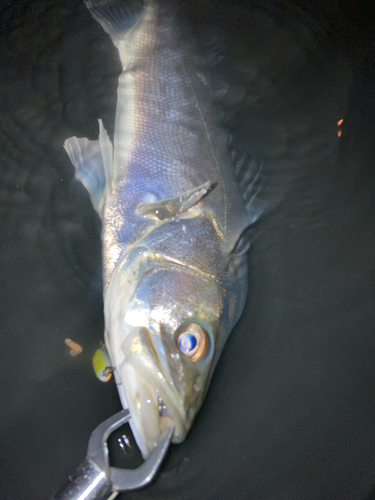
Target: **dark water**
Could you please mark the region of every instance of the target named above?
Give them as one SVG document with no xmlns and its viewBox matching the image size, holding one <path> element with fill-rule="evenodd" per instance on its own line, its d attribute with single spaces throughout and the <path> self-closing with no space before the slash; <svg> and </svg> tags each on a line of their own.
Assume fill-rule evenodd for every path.
<svg viewBox="0 0 375 500">
<path fill-rule="evenodd" d="M 231 84 L 221 104 L 238 147 L 248 147 L 250 153 L 265 164 L 265 193 L 271 208 L 253 230 L 253 246 L 250 255 L 250 291 L 247 306 L 224 351 L 202 410 L 186 442 L 172 448 L 157 481 L 147 489 L 130 494 L 125 498 L 143 499 L 364 500 L 375 483 L 375 308 L 374 281 L 375 259 L 374 153 L 375 81 L 371 11 L 344 2 L 339 8 L 333 3 L 217 2 L 213 11 L 206 2 L 184 11 L 192 32 L 206 49 L 213 39 L 224 63 L 215 70 Z M 61 145 L 71 135 L 95 137 L 99 116 L 112 133 L 119 65 L 114 47 L 80 2 L 37 1 L 2 2 L 1 66 L 0 277 L 0 500 L 46 500 L 83 459 L 91 430 L 120 407 L 114 384 L 101 384 L 93 374 L 90 361 L 102 338 L 103 325 L 100 300 L 89 287 L 100 263 L 100 225 L 83 187 L 73 179 L 73 169 Z M 63 340 L 68 337 L 83 345 L 82 355 L 71 358 Z M 344 118 L 341 138 L 337 138 L 337 120 Z"/>
</svg>

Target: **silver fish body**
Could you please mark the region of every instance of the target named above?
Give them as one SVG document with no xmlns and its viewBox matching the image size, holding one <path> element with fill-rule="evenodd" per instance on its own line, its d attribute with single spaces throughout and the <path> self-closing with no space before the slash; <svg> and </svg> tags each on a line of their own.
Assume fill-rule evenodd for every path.
<svg viewBox="0 0 375 500">
<path fill-rule="evenodd" d="M 85 1 L 92 15 L 110 36 L 120 55 L 122 70 L 119 80 L 114 140 L 113 146 L 101 122 L 99 141 L 71 138 L 66 141 L 65 147 L 76 169 L 76 175 L 86 186 L 103 223 L 104 310 L 106 347 L 111 358 L 122 404 L 131 411 L 133 432 L 145 458 L 160 438 L 162 425 L 173 420 L 175 442 L 183 441 L 202 402 L 215 365 L 227 338 L 242 312 L 247 292 L 247 252 L 236 251 L 242 234 L 255 218 L 246 209 L 228 151 L 227 135 L 219 125 L 213 105 L 210 84 L 202 62 L 195 54 L 195 49 L 183 35 L 175 15 L 173 2 L 150 1 L 138 5 L 130 18 L 123 5 L 114 0 Z"/>
</svg>

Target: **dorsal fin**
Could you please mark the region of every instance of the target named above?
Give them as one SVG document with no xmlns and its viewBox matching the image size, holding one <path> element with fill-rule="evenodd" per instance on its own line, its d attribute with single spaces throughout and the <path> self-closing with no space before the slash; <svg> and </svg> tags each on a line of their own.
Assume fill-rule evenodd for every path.
<svg viewBox="0 0 375 500">
<path fill-rule="evenodd" d="M 243 151 L 238 151 L 230 144 L 229 148 L 231 157 L 240 187 L 245 206 L 250 218 L 250 224 L 253 224 L 262 214 L 268 206 L 268 203 L 259 196 L 263 182 L 263 173 L 262 173 L 264 162 L 259 162 L 254 156 L 250 155 L 246 149 Z"/>
<path fill-rule="evenodd" d="M 102 217 L 105 198 L 112 192 L 113 166 L 113 149 L 112 144 L 101 120 L 99 120 L 99 140 L 93 141 L 83 138 L 71 137 L 65 141 L 64 147 L 68 154 L 70 159 L 76 170 L 76 178 L 80 180 L 89 192 L 93 205 L 98 214 Z"/>
</svg>

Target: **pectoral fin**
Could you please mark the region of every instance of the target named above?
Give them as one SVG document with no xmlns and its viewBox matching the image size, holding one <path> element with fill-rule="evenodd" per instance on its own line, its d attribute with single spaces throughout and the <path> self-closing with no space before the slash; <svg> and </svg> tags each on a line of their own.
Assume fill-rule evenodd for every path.
<svg viewBox="0 0 375 500">
<path fill-rule="evenodd" d="M 113 166 L 113 149 L 112 144 L 104 127 L 101 120 L 99 120 L 99 140 L 93 141 L 83 138 L 71 137 L 65 141 L 64 147 L 68 154 L 71 161 L 75 167 L 76 171 L 76 178 L 80 180 L 89 192 L 94 208 L 101 217 L 106 195 L 110 194 L 112 188 Z"/>
<path fill-rule="evenodd" d="M 136 212 L 139 215 L 161 220 L 175 218 L 181 214 L 190 210 L 208 194 L 216 186 L 216 182 L 207 181 L 196 188 L 193 188 L 178 196 L 173 198 L 159 200 L 151 203 L 143 203 L 138 206 Z M 193 213 L 187 213 L 188 218 L 198 215 Z"/>
</svg>

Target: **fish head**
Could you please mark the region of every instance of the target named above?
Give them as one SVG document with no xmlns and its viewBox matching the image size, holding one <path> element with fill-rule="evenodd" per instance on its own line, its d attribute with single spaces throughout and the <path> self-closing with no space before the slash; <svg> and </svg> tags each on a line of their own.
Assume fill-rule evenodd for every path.
<svg viewBox="0 0 375 500">
<path fill-rule="evenodd" d="M 107 339 L 117 381 L 122 387 L 127 405 L 132 416 L 134 436 L 145 458 L 159 441 L 162 431 L 162 423 L 168 421 L 174 425 L 174 443 L 183 441 L 204 398 L 211 374 L 220 334 L 220 320 L 223 310 L 223 288 L 216 279 L 197 270 L 163 259 L 147 258 L 135 266 L 124 265 L 123 274 L 119 268 L 117 276 L 112 276 L 106 295 L 106 328 L 112 329 Z"/>
</svg>

